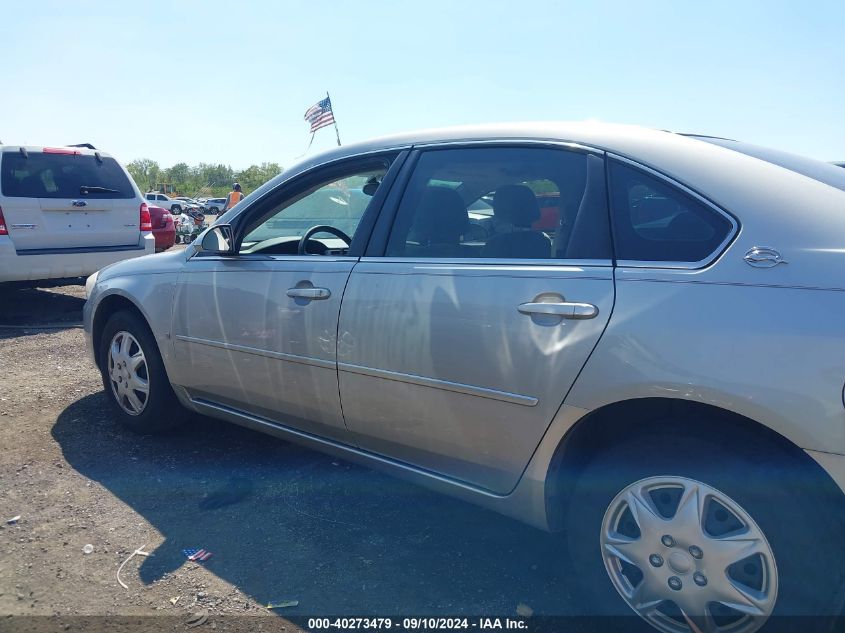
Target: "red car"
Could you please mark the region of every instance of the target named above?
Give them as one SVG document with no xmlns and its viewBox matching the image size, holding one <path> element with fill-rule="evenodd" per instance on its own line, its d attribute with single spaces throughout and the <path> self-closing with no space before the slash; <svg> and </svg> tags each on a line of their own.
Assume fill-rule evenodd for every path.
<svg viewBox="0 0 845 633">
<path fill-rule="evenodd" d="M 155 248 L 156 252 L 161 252 L 171 247 L 175 244 L 176 231 L 173 218 L 170 212 L 161 207 L 153 206 L 148 206 L 152 223 L 152 231 L 155 241 Z"/>
<path fill-rule="evenodd" d="M 537 230 L 549 230 L 554 231 L 558 226 L 560 222 L 560 192 L 551 192 L 549 193 L 537 193 L 536 196 L 541 214 L 540 218 L 532 224 L 532 229 Z"/>
</svg>

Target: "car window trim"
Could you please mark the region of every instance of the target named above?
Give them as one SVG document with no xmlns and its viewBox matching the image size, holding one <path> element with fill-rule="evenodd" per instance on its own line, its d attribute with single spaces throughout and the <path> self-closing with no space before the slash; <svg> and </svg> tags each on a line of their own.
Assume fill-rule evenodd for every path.
<svg viewBox="0 0 845 633">
<path fill-rule="evenodd" d="M 531 267 L 563 268 L 600 267 L 612 268 L 614 264 L 612 259 L 541 259 L 501 258 L 462 258 L 440 257 L 436 258 L 410 257 L 393 257 L 364 255 L 361 259 L 362 262 L 380 262 L 392 264 L 439 265 L 471 267 L 471 266 L 504 267 L 512 268 L 524 266 Z"/>
<path fill-rule="evenodd" d="M 257 199 L 230 221 L 238 249 L 245 236 L 244 230 L 250 226 L 256 217 L 283 203 L 286 198 L 293 197 L 324 181 L 333 171 L 340 173 L 355 169 L 355 165 L 362 165 L 375 163 L 382 157 L 390 163 L 381 185 L 370 202 L 356 229 L 348 254 L 344 258 L 356 260 L 364 253 L 372 227 L 397 175 L 400 171 L 409 153 L 409 149 L 395 148 L 347 156 L 313 166 L 309 169 L 294 176 Z M 190 258 L 211 259 L 253 259 L 257 257 L 276 257 L 272 255 L 244 254 L 221 255 L 216 253 L 199 251 L 194 253 Z M 300 259 L 305 256 L 293 255 L 278 256 Z M 334 256 L 320 260 L 333 259 Z"/>
<path fill-rule="evenodd" d="M 384 256 L 400 202 L 405 194 L 406 189 L 418 162 L 421 152 L 412 148 L 402 168 L 395 178 L 393 185 L 382 206 L 381 211 L 374 222 L 368 243 L 363 256 L 376 258 Z"/>
<path fill-rule="evenodd" d="M 385 256 L 389 238 L 395 221 L 399 206 L 421 155 L 426 151 L 435 151 L 441 149 L 471 149 L 495 147 L 510 148 L 554 149 L 595 155 L 603 161 L 607 173 L 606 161 L 607 151 L 579 143 L 549 139 L 489 139 L 477 140 L 434 142 L 415 144 L 403 169 L 383 206 L 364 257 L 368 261 L 381 261 L 387 263 L 415 263 L 422 264 L 434 262 L 448 264 L 465 265 L 514 266 L 523 264 L 527 266 L 561 266 L 568 267 L 577 266 L 614 267 L 614 259 L 603 259 L 577 260 L 573 259 L 465 258 L 401 258 Z M 611 226 L 611 242 L 613 238 Z"/>
<path fill-rule="evenodd" d="M 614 161 L 626 164 L 659 180 L 671 188 L 676 189 L 689 196 L 722 216 L 730 222 L 731 228 L 724 240 L 706 257 L 694 262 L 659 261 L 615 259 L 617 268 L 657 269 L 684 270 L 698 270 L 709 267 L 721 257 L 740 232 L 740 223 L 734 215 L 707 197 L 680 181 L 640 162 L 619 154 L 608 152 L 606 163 L 608 205 L 610 212 L 612 241 L 615 255 L 617 243 L 615 221 L 616 215 L 613 208 L 612 181 L 610 163 Z"/>
</svg>

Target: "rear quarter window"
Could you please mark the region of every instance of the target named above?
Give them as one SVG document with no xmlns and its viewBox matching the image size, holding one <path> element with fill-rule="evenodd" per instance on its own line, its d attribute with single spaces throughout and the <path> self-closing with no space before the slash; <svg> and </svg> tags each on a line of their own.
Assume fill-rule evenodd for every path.
<svg viewBox="0 0 845 633">
<path fill-rule="evenodd" d="M 610 187 L 616 259 L 629 261 L 695 263 L 709 259 L 723 245 L 735 226 L 726 216 L 688 194 L 658 178 L 632 166 L 615 161 L 610 161 Z"/>
<path fill-rule="evenodd" d="M 26 157 L 19 152 L 4 152 L 2 156 L 0 187 L 4 196 L 30 198 L 79 198 L 81 194 L 81 187 L 99 187 L 114 191 L 102 192 L 91 191 L 84 197 L 104 199 L 129 199 L 135 197 L 135 192 L 126 174 L 114 158 L 102 157 L 99 162 L 94 155 L 47 154 L 31 151 Z"/>
</svg>

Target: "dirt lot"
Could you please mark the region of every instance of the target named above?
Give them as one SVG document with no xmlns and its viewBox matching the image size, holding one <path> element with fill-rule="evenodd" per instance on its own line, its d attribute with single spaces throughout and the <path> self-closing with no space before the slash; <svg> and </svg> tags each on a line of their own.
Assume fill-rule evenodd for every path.
<svg viewBox="0 0 845 633">
<path fill-rule="evenodd" d="M 576 582 L 560 553 L 564 539 L 383 475 L 234 426 L 198 417 L 180 432 L 164 437 L 136 436 L 118 426 L 107 404 L 98 375 L 88 360 L 81 329 L 82 287 L 0 293 L 0 324 L 19 327 L 0 329 L 0 594 L 0 616 L 41 615 L 45 618 L 0 617 L 0 630 L 56 630 L 91 628 L 76 616 L 119 616 L 182 630 L 202 616 L 200 629 L 231 628 L 237 622 L 294 630 L 310 615 L 397 616 L 411 614 L 468 615 L 567 614 L 576 610 L 571 595 Z M 186 562 L 184 548 L 205 548 L 214 554 L 206 563 Z M 129 589 L 123 589 L 115 578 L 119 566 L 137 547 L 153 555 L 133 557 L 120 574 Z M 299 605 L 267 610 L 266 604 L 297 600 Z M 65 326 L 44 330 L 21 326 L 44 324 Z M 260 620 L 230 618 L 231 614 L 264 617 Z"/>
</svg>

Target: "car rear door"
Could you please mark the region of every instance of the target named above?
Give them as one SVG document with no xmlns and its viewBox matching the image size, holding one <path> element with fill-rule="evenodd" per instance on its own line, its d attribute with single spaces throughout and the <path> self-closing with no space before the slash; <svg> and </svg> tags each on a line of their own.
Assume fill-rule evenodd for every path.
<svg viewBox="0 0 845 633">
<path fill-rule="evenodd" d="M 45 148 L 41 151 L 11 148 L 3 152 L 1 184 L 3 197 L 3 210 L 12 240 L 17 251 L 61 250 L 137 246 L 139 238 L 139 201 L 135 190 L 122 168 L 113 158 L 71 148 Z"/>
<path fill-rule="evenodd" d="M 363 449 L 501 494 L 512 490 L 607 324 L 614 302 L 614 279 L 602 154 L 581 148 L 536 145 L 498 146 L 422 150 L 395 214 L 382 214 L 366 257 L 353 269 L 344 295 L 338 330 L 339 383 L 345 421 L 356 443 Z M 560 194 L 564 221 L 554 230 L 530 229 L 541 216 L 537 183 Z M 493 214 L 488 228 L 472 223 L 468 208 L 492 191 Z"/>
</svg>

